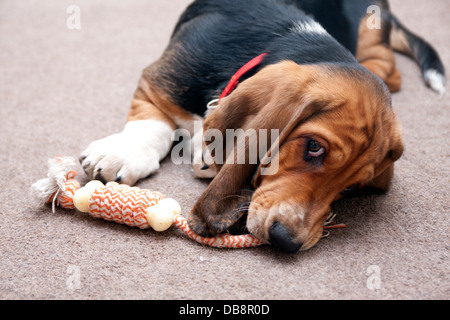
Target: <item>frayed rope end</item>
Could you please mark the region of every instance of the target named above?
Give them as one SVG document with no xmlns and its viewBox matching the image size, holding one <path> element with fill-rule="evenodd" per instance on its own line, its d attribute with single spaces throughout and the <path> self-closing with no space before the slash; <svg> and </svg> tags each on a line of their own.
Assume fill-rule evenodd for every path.
<svg viewBox="0 0 450 320">
<path fill-rule="evenodd" d="M 52 209 L 54 213 L 56 202 L 60 193 L 65 191 L 65 182 L 69 179 L 75 178 L 76 174 L 73 170 L 76 165 L 75 159 L 71 157 L 58 157 L 56 158 L 49 159 L 48 164 L 48 172 L 47 177 L 38 181 L 31 186 L 31 195 L 34 200 L 39 206 L 43 206 L 48 203 L 52 203 Z"/>
</svg>

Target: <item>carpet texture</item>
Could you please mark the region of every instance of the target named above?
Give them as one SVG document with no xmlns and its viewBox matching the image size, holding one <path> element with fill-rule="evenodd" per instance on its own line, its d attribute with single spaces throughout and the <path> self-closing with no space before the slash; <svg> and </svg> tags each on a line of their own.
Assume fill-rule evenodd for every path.
<svg viewBox="0 0 450 320">
<path fill-rule="evenodd" d="M 403 74 L 403 90 L 393 95 L 393 104 L 403 128 L 406 151 L 397 165 L 392 190 L 386 195 L 343 200 L 333 206 L 338 222 L 348 224 L 346 229 L 336 230 L 310 250 L 293 255 L 282 254 L 269 247 L 239 250 L 214 249 L 197 244 L 173 229 L 163 233 L 144 231 L 96 219 L 80 212 L 35 208 L 28 193 L 31 183 L 46 176 L 47 159 L 56 155 L 78 156 L 90 142 L 121 130 L 124 124 L 130 101 L 142 69 L 161 56 L 178 17 L 190 0 L 134 0 L 130 1 L 78 0 L 15 1 L 5 0 L 0 2 L 0 294 L 1 299 L 444 299 L 450 298 L 449 257 L 449 170 L 450 103 L 447 95 L 442 98 L 424 86 L 418 67 L 406 57 L 398 55 L 398 67 Z M 450 27 L 448 17 L 450 2 L 446 0 L 392 0 L 392 9 L 407 26 L 433 44 L 450 71 Z M 176 166 L 167 158 L 158 173 L 138 183 L 140 187 L 160 191 L 179 200 L 185 216 L 208 183 L 194 178 L 189 165 Z M 65 10 L 74 3 L 81 8 L 81 30 L 69 30 L 65 23 L 70 15 Z M 88 179 L 79 167 L 79 179 L 84 184 Z"/>
</svg>

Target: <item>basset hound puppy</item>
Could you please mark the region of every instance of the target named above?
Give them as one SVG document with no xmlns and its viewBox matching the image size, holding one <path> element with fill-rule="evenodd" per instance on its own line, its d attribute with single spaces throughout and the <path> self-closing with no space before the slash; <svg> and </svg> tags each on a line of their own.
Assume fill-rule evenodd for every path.
<svg viewBox="0 0 450 320">
<path fill-rule="evenodd" d="M 214 178 L 189 213 L 190 227 L 200 235 L 209 236 L 225 232 L 249 232 L 287 252 L 310 249 L 322 237 L 323 223 L 329 214 L 331 203 L 345 195 L 369 190 L 385 192 L 389 187 L 394 171 L 394 162 L 402 156 L 403 146 L 399 124 L 391 104 L 390 92 L 400 90 L 401 76 L 395 65 L 394 49 L 413 56 L 422 68 L 425 81 L 437 91 L 443 90 L 445 83 L 444 70 L 436 52 L 430 45 L 407 30 L 390 12 L 386 0 L 197 0 L 190 5 L 179 19 L 168 46 L 159 60 L 144 69 L 133 98 L 127 124 L 122 132 L 91 143 L 79 158 L 88 177 L 107 181 L 118 181 L 131 185 L 155 172 L 172 147 L 172 136 L 177 129 L 186 129 L 201 146 L 193 151 L 195 173 L 200 177 Z M 207 146 L 213 143 L 202 136 L 212 130 L 226 136 L 228 130 L 240 130 L 238 136 L 253 129 L 255 142 L 264 128 L 270 141 L 266 154 L 255 163 L 249 162 L 250 142 L 240 149 L 246 154 L 244 163 L 236 163 L 225 156 L 220 163 Z M 238 70 L 256 57 L 259 61 L 240 74 L 234 90 L 229 90 L 204 117 L 207 104 L 220 96 Z M 276 160 L 278 167 L 270 174 L 263 174 Z M 194 121 L 203 121 L 203 127 L 195 129 Z M 279 133 L 275 139 L 271 139 L 272 129 Z"/>
</svg>

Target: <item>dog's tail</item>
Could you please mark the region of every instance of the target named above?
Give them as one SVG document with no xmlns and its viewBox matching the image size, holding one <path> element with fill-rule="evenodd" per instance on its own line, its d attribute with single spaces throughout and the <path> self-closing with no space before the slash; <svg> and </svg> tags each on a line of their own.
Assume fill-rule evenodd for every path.
<svg viewBox="0 0 450 320">
<path fill-rule="evenodd" d="M 432 89 L 437 92 L 442 96 L 445 91 L 446 80 L 444 67 L 438 54 L 432 46 L 424 40 L 407 29 L 395 16 L 391 15 L 392 26 L 390 43 L 393 49 L 399 52 L 410 56 L 417 62 L 421 69 L 425 83 Z"/>
</svg>

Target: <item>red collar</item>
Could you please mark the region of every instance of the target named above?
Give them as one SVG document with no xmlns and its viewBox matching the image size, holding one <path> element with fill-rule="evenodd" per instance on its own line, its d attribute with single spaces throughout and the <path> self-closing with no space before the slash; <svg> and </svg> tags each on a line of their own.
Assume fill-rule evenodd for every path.
<svg viewBox="0 0 450 320">
<path fill-rule="evenodd" d="M 246 73 L 261 63 L 267 54 L 268 53 L 264 53 L 254 58 L 248 62 L 243 66 L 234 74 L 224 90 L 223 91 L 219 98 L 220 99 L 215 99 L 208 103 L 208 109 L 215 109 L 217 106 L 219 101 L 223 98 L 229 95 L 234 89 L 237 85 L 241 77 Z"/>
<path fill-rule="evenodd" d="M 226 87 L 219 98 L 219 100 L 225 97 L 231 93 L 234 89 L 239 81 L 240 78 L 246 73 L 258 65 L 262 62 L 267 53 L 263 53 L 249 61 L 234 74 Z"/>
</svg>

